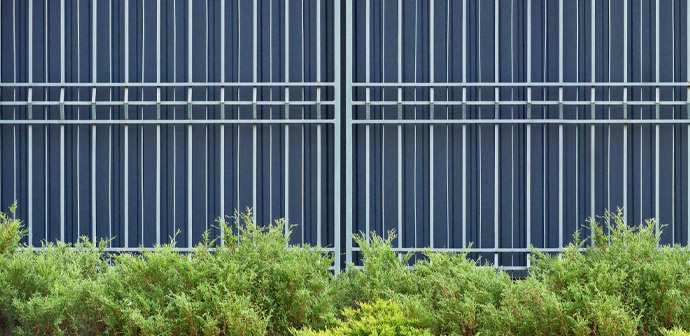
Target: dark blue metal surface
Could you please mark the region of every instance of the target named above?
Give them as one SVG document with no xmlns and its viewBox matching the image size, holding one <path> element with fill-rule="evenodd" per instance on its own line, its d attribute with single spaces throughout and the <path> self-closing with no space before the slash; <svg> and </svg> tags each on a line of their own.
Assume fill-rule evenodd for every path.
<svg viewBox="0 0 690 336">
<path fill-rule="evenodd" d="M 369 229 L 380 233 L 398 228 L 402 248 L 463 248 L 466 241 L 476 248 L 517 249 L 500 253 L 480 252 L 471 254 L 508 266 L 526 266 L 527 229 L 535 248 L 558 248 L 585 226 L 586 217 L 624 206 L 631 224 L 655 216 L 665 225 L 661 242 L 688 244 L 688 125 L 681 122 L 656 125 L 656 105 L 629 105 L 627 119 L 650 119 L 643 124 L 490 123 L 495 119 L 527 120 L 527 104 L 493 105 L 494 101 L 527 101 L 526 86 L 495 87 L 467 85 L 466 102 L 488 102 L 487 106 L 467 105 L 467 120 L 489 120 L 485 124 L 439 123 L 432 128 L 427 124 L 383 124 L 375 121 L 398 119 L 398 105 L 370 104 L 372 123 L 343 127 L 349 115 L 353 121 L 365 119 L 366 105 L 355 105 L 339 119 L 322 125 L 319 139 L 316 124 L 165 124 L 69 124 L 0 124 L 0 207 L 5 209 L 16 199 L 19 204 L 18 216 L 31 221 L 33 243 L 60 238 L 64 206 L 64 240 L 75 241 L 79 235 L 113 239 L 112 247 L 152 246 L 177 234 L 178 245 L 186 247 L 198 242 L 206 229 L 217 235 L 214 220 L 224 212 L 254 206 L 259 223 L 286 216 L 295 227 L 293 242 L 334 246 L 336 239 L 366 229 L 368 208 Z M 531 88 L 531 100 L 578 102 L 622 101 L 655 103 L 657 82 L 683 83 L 688 80 L 688 5 L 686 1 L 626 0 L 549 1 L 545 0 L 398 0 L 371 0 L 354 0 L 341 8 L 327 0 L 257 0 L 257 23 L 253 22 L 253 0 L 226 0 L 223 12 L 221 0 L 160 2 L 160 32 L 157 28 L 158 9 L 155 1 L 129 0 L 125 16 L 126 0 L 63 0 L 39 1 L 2 0 L 0 4 L 0 83 L 62 83 L 119 83 L 143 83 L 180 83 L 175 87 L 161 87 L 161 101 L 187 102 L 187 83 L 226 83 L 225 100 L 251 102 L 254 88 L 229 85 L 235 82 L 255 82 L 317 82 L 333 82 L 342 65 L 352 73 L 352 79 L 321 87 L 321 100 L 345 105 L 345 90 L 352 90 L 352 102 L 399 100 L 397 86 L 363 88 L 368 66 L 371 83 L 551 83 Z M 258 105 L 257 119 L 331 119 L 337 116 L 333 105 L 322 105 L 320 118 L 315 105 Z M 402 119 L 463 119 L 463 105 L 402 104 Z M 428 86 L 401 86 L 402 102 L 429 101 L 432 95 Z M 313 86 L 288 86 L 289 102 L 316 101 L 317 90 Z M 258 102 L 286 102 L 285 87 L 256 87 Z M 124 101 L 125 89 L 121 84 L 96 88 L 96 101 Z M 0 102 L 27 102 L 29 87 L 1 86 Z M 686 102 L 687 89 L 679 85 L 658 88 L 660 102 Z M 193 105 L 191 120 L 221 119 L 221 105 Z M 60 86 L 33 85 L 33 101 L 60 101 Z M 0 120 L 28 119 L 27 104 L 0 105 Z M 624 119 L 623 104 L 595 106 L 596 120 Z M 123 105 L 97 105 L 96 120 L 124 120 Z M 434 101 L 463 101 L 463 87 L 435 87 Z M 188 119 L 188 105 L 161 105 L 162 121 Z M 559 119 L 559 104 L 537 105 L 531 107 L 531 119 Z M 563 105 L 563 119 L 591 119 L 591 105 Z M 192 88 L 193 101 L 219 101 L 219 85 Z M 129 87 L 129 101 L 156 101 L 157 87 Z M 660 105 L 658 119 L 688 119 L 687 106 Z M 353 134 L 353 156 L 338 158 L 334 149 L 346 144 L 333 133 L 340 129 Z M 60 106 L 33 106 L 33 120 L 60 120 Z M 65 87 L 65 101 L 91 101 L 92 87 Z M 227 104 L 226 119 L 252 119 L 253 106 Z M 129 106 L 129 120 L 156 119 L 156 106 Z M 66 120 L 91 119 L 91 106 L 64 106 Z M 336 218 L 344 217 L 345 199 L 352 200 L 352 233 L 335 227 Z M 627 82 L 653 83 L 646 87 L 597 86 L 593 98 L 588 83 Z M 316 1 L 320 4 L 321 69 L 317 69 Z M 345 18 L 349 10 L 352 16 L 352 37 L 334 24 L 336 16 Z M 335 178 L 335 167 L 345 166 L 342 159 L 353 163 L 351 180 Z M 157 152 L 160 148 L 160 205 L 156 206 Z M 351 182 L 353 194 L 336 195 L 336 185 L 344 189 Z M 128 205 L 128 236 L 125 236 L 125 199 Z M 64 178 L 61 182 L 60 152 L 64 153 Z M 559 89 L 558 82 L 584 84 Z M 323 181 L 319 191 L 315 176 L 320 171 Z M 255 25 L 257 32 L 256 60 L 253 49 Z M 221 140 L 224 148 L 224 168 L 221 172 Z M 318 140 L 321 144 L 321 162 L 317 162 Z M 221 39 L 223 18 L 225 22 L 223 53 Z M 351 52 L 352 64 L 341 63 Z M 316 218 L 320 198 L 322 218 Z M 155 236 L 160 213 L 160 237 Z M 342 55 L 335 54 L 335 46 L 342 46 Z"/>
</svg>

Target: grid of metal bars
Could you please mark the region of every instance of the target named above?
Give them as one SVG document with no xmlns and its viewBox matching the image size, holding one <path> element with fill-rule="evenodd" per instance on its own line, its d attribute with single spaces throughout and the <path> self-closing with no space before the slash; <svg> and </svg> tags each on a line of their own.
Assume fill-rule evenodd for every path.
<svg viewBox="0 0 690 336">
<path fill-rule="evenodd" d="M 690 224 L 688 188 L 690 95 L 690 55 L 687 49 L 690 9 L 685 1 L 631 0 L 554 1 L 524 0 L 471 1 L 466 0 L 348 1 L 346 63 L 353 66 L 346 71 L 347 134 L 346 145 L 347 168 L 346 233 L 375 231 L 385 236 L 389 230 L 397 231 L 395 252 L 419 251 L 430 246 L 433 250 L 464 251 L 471 242 L 470 255 L 514 271 L 528 267 L 528 246 L 555 253 L 568 243 L 575 230 L 585 230 L 585 219 L 621 207 L 630 224 L 655 216 L 668 225 L 662 236 L 662 243 L 689 244 Z M 350 241 L 346 246 L 346 261 L 357 261 L 359 248 Z"/>
<path fill-rule="evenodd" d="M 4 209 L 16 199 L 20 206 L 18 216 L 27 220 L 29 245 L 45 240 L 75 241 L 79 236 L 112 239 L 107 251 L 127 251 L 169 242 L 175 235 L 178 247 L 184 252 L 201 240 L 201 232 L 211 229 L 212 237 L 223 234 L 214 227 L 214 218 L 252 206 L 254 219 L 262 223 L 281 216 L 289 219 L 284 228 L 295 225 L 292 243 L 325 246 L 327 251 L 339 251 L 339 236 L 340 170 L 340 94 L 339 46 L 334 37 L 340 35 L 339 1 L 309 0 L 218 0 L 194 1 L 88 0 L 30 1 L 2 0 L 0 18 L 2 37 L 0 56 L 0 138 L 2 142 L 0 177 L 0 202 Z M 340 268 L 340 256 L 336 254 L 335 270 Z"/>
<path fill-rule="evenodd" d="M 43 240 L 75 241 L 79 235 L 112 239 L 109 251 L 125 251 L 167 242 L 178 232 L 178 248 L 188 251 L 208 228 L 217 236 L 213 218 L 251 206 L 259 223 L 285 216 L 296 225 L 293 243 L 320 245 L 335 253 L 337 271 L 342 260 L 358 263 L 359 251 L 350 234 L 396 231 L 395 251 L 417 251 L 426 247 L 447 251 L 463 251 L 472 243 L 471 257 L 486 259 L 507 269 L 525 269 L 530 244 L 547 252 L 558 252 L 589 217 L 620 206 L 631 224 L 654 216 L 668 226 L 661 237 L 663 243 L 690 243 L 690 73 L 688 46 L 690 6 L 683 0 L 556 0 L 345 0 L 268 0 L 144 1 L 140 0 L 4 0 L 0 1 L 0 203 L 4 209 L 16 199 L 30 231 L 28 243 L 36 245 Z"/>
</svg>

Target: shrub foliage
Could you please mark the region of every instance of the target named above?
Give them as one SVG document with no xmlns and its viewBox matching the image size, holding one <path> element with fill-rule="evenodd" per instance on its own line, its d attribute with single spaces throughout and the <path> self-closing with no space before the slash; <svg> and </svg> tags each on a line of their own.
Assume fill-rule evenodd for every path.
<svg viewBox="0 0 690 336">
<path fill-rule="evenodd" d="M 690 329 L 690 255 L 685 247 L 659 245 L 660 233 L 654 220 L 638 226 L 627 226 L 619 212 L 605 214 L 602 224 L 590 220 L 589 237 L 580 240 L 580 234 L 557 256 L 533 250 L 529 279 L 511 280 L 508 274 L 489 265 L 481 266 L 465 254 L 425 251 L 412 268 L 411 255 L 393 251 L 394 232 L 385 239 L 374 234 L 367 241 L 362 234 L 354 237 L 362 252 L 362 267 L 351 266 L 335 278 L 328 272 L 333 257 L 320 248 L 289 246 L 290 234 L 282 220 L 263 227 L 253 222 L 251 212 L 236 214 L 231 222 L 219 221 L 220 240 L 211 239 L 209 233 L 188 255 L 178 252 L 173 243 L 136 253 L 104 254 L 108 241 L 92 242 L 83 236 L 78 244 L 44 243 L 40 249 L 21 244 L 25 232 L 20 220 L 14 218 L 14 205 L 9 214 L 0 213 L 0 334 L 35 335 L 94 335 L 98 334 L 161 335 L 468 335 L 683 335 Z"/>
<path fill-rule="evenodd" d="M 431 336 L 430 330 L 421 327 L 420 322 L 412 316 L 405 312 L 397 302 L 393 301 L 377 300 L 373 304 L 361 303 L 358 309 L 345 308 L 342 312 L 342 320 L 338 321 L 335 327 L 320 331 L 316 331 L 309 329 L 296 332 L 297 336 L 355 336 L 366 335 L 389 336 Z"/>
</svg>

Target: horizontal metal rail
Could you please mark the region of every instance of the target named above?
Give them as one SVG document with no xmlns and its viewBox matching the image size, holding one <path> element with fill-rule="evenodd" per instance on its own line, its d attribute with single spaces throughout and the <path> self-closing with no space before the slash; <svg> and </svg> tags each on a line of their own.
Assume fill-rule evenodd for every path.
<svg viewBox="0 0 690 336">
<path fill-rule="evenodd" d="M 436 119 L 432 120 L 426 119 L 390 119 L 382 120 L 362 119 L 352 120 L 353 124 L 422 124 L 518 124 L 572 124 L 579 125 L 602 124 L 690 124 L 690 119 Z"/>
<path fill-rule="evenodd" d="M 596 105 L 601 106 L 620 106 L 624 105 L 635 106 L 654 106 L 658 105 L 667 106 L 687 106 L 687 101 L 676 100 L 658 101 L 660 102 L 648 101 L 597 101 L 593 102 L 589 101 L 502 101 L 490 101 L 488 100 L 482 101 L 411 101 L 353 101 L 352 104 L 358 106 L 396 106 L 400 105 L 415 106 L 428 106 L 432 105 L 451 106 L 491 106 L 500 105 L 504 106 L 545 105 L 588 106 Z"/>
<path fill-rule="evenodd" d="M 151 252 L 155 251 L 161 247 L 150 247 L 107 247 L 102 250 L 109 253 L 118 252 L 136 252 L 147 251 Z M 198 249 L 194 247 L 175 247 L 175 251 L 182 252 L 190 252 Z M 19 250 L 25 249 L 29 249 L 35 251 L 44 251 L 49 248 L 43 247 L 31 247 L 29 248 L 20 248 Z M 335 252 L 335 249 L 332 247 L 327 248 L 321 247 L 320 250 L 327 252 Z M 98 250 L 98 248 L 89 249 L 81 248 L 83 249 L 71 248 L 72 250 L 79 251 Z M 288 250 L 297 249 L 302 250 L 306 248 L 301 247 L 292 247 Z M 209 248 L 205 250 L 212 252 L 216 250 L 216 248 Z M 308 248 L 308 250 L 314 250 L 313 246 Z"/>
<path fill-rule="evenodd" d="M 223 87 L 227 88 L 238 87 L 316 87 L 335 86 L 334 82 L 129 82 L 125 83 L 97 82 L 47 82 L 39 83 L 35 82 L 31 83 L 23 82 L 5 82 L 0 84 L 0 87 L 35 87 L 87 87 L 122 88 L 128 87 L 132 88 L 141 87 L 159 87 L 163 88 L 172 87 Z"/>
<path fill-rule="evenodd" d="M 229 101 L 194 101 L 190 102 L 184 101 L 130 101 L 126 102 L 122 101 L 96 101 L 95 103 L 88 101 L 66 101 L 62 102 L 58 101 L 4 101 L 0 102 L 0 106 L 24 106 L 28 105 L 39 106 L 90 106 L 94 105 L 101 106 L 122 106 L 126 105 L 133 106 L 190 106 L 213 106 L 223 104 L 227 107 L 238 106 L 284 106 L 287 104 L 283 101 Z M 335 101 L 323 101 L 319 102 L 311 101 L 290 101 L 289 105 L 305 105 L 309 106 L 326 105 L 334 105 Z"/>
<path fill-rule="evenodd" d="M 545 87 L 634 87 L 690 87 L 690 82 L 445 82 L 386 82 L 352 82 L 351 87 L 413 87 L 417 88 L 422 87 L 463 87 L 467 88 L 476 87 L 522 87 L 526 88 Z"/>
<path fill-rule="evenodd" d="M 442 248 L 438 247 L 430 248 L 417 248 L 413 247 L 407 248 L 393 248 L 389 249 L 394 252 L 422 252 L 426 251 L 439 252 L 450 252 L 461 253 L 465 252 L 472 253 L 528 253 L 533 251 L 533 249 L 527 248 L 451 248 Z M 547 253 L 558 253 L 563 252 L 566 248 L 533 248 L 537 251 Z M 352 251 L 361 251 L 360 247 L 353 247 Z M 585 248 L 579 248 L 578 251 L 583 252 L 587 249 Z"/>
<path fill-rule="evenodd" d="M 509 266 L 491 265 L 494 269 L 498 270 L 507 271 L 525 271 L 533 267 L 534 266 Z M 352 265 L 351 268 L 359 269 L 363 269 L 363 266 Z M 413 267 L 408 265 L 404 267 L 411 270 Z"/>
<path fill-rule="evenodd" d="M 118 119 L 109 119 L 105 120 L 99 119 L 50 119 L 46 120 L 36 119 L 31 120 L 0 120 L 0 125 L 46 125 L 50 124 L 57 125 L 69 124 L 76 125 L 104 125 L 125 124 L 129 125 L 150 124 L 156 125 L 171 124 L 220 124 L 222 125 L 243 124 L 333 124 L 337 122 L 332 119 L 314 120 L 316 119 Z"/>
</svg>

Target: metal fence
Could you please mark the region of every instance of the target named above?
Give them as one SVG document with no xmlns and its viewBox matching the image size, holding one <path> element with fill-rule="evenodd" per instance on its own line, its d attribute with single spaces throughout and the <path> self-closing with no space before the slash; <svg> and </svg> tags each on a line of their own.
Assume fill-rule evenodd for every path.
<svg viewBox="0 0 690 336">
<path fill-rule="evenodd" d="M 587 218 L 621 206 L 628 221 L 635 224 L 656 216 L 665 227 L 661 242 L 687 244 L 690 239 L 688 208 L 690 100 L 688 78 L 690 59 L 687 48 L 689 8 L 686 1 L 539 1 L 535 0 L 453 1 L 446 0 L 384 1 L 348 1 L 347 27 L 346 69 L 347 137 L 347 183 L 346 233 L 396 230 L 400 237 L 393 241 L 397 251 L 414 251 L 428 246 L 436 250 L 463 251 L 472 242 L 471 255 L 511 269 L 523 269 L 528 263 L 526 253 L 530 244 L 545 251 L 557 251 L 570 241 L 575 230 L 583 229 Z M 356 260 L 358 247 L 347 244 L 347 260 Z"/>
<path fill-rule="evenodd" d="M 254 208 L 254 218 L 261 223 L 280 217 L 290 218 L 285 227 L 295 224 L 292 243 L 328 246 L 330 252 L 339 249 L 340 111 L 339 43 L 335 39 L 340 30 L 338 4 L 330 1 L 139 1 L 135 0 L 27 1 L 2 0 L 2 49 L 2 112 L 1 199 L 3 209 L 16 199 L 20 205 L 18 216 L 27 221 L 30 245 L 45 240 L 75 241 L 79 237 L 112 238 L 109 251 L 133 250 L 168 242 L 179 231 L 175 241 L 183 252 L 199 242 L 203 231 L 212 229 L 212 237 L 219 234 L 213 220 L 236 209 Z"/>
<path fill-rule="evenodd" d="M 0 207 L 5 208 L 16 199 L 30 232 L 26 242 L 36 245 L 43 240 L 75 241 L 77 237 L 112 238 L 109 251 L 124 251 L 169 242 L 173 235 L 183 252 L 201 240 L 203 230 L 218 236 L 213 219 L 250 206 L 258 223 L 285 216 L 295 228 L 292 243 L 325 246 L 336 255 L 335 270 L 345 261 L 359 262 L 360 253 L 350 234 L 396 231 L 395 250 L 402 252 L 430 248 L 457 252 L 472 244 L 471 257 L 486 259 L 509 270 L 527 267 L 528 245 L 556 253 L 590 217 L 620 206 L 631 224 L 656 216 L 665 226 L 661 242 L 687 244 L 690 240 L 690 136 L 690 56 L 687 49 L 690 8 L 684 0 L 505 0 L 483 1 L 461 0 L 155 0 L 0 0 Z"/>
</svg>

